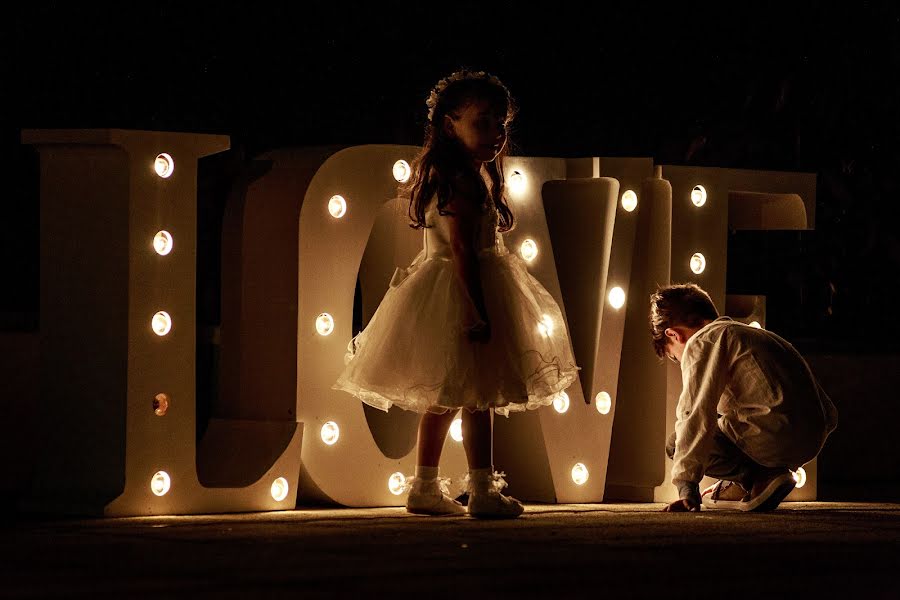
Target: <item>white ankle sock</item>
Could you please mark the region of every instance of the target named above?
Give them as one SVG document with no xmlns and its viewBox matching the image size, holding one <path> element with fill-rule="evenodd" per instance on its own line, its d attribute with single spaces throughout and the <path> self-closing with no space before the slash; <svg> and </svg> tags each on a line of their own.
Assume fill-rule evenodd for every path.
<svg viewBox="0 0 900 600">
<path fill-rule="evenodd" d="M 439 471 L 439 467 L 434 467 L 417 465 L 415 468 L 415 479 L 425 481 L 432 480 L 436 480 L 438 476 Z"/>
<path fill-rule="evenodd" d="M 493 475 L 494 471 L 493 467 L 486 467 L 488 468 L 470 469 L 468 473 L 469 489 L 474 492 L 486 491 L 492 488 L 493 482 Z"/>
</svg>

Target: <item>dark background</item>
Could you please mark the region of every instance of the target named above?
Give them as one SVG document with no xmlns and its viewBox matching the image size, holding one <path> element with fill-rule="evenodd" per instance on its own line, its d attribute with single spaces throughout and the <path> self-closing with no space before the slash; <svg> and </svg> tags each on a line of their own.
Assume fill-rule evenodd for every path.
<svg viewBox="0 0 900 600">
<path fill-rule="evenodd" d="M 288 146 L 377 143 L 421 144 L 426 96 L 436 80 L 462 66 L 491 71 L 506 82 L 522 109 L 512 132 L 515 153 L 536 156 L 650 156 L 658 163 L 814 172 L 819 178 L 815 232 L 733 232 L 729 239 L 728 293 L 760 293 L 769 296 L 769 326 L 809 351 L 894 352 L 900 320 L 893 318 L 900 250 L 897 226 L 900 102 L 900 11 L 890 2 L 843 3 L 827 9 L 821 3 L 667 4 L 538 3 L 530 10 L 520 3 L 372 3 L 364 8 L 335 3 L 292 5 L 257 3 L 233 7 L 210 3 L 188 8 L 175 3 L 156 2 L 139 5 L 39 3 L 15 10 L 2 26 L 4 40 L 11 41 L 3 87 L 7 110 L 0 134 L 0 169 L 8 187 L 3 199 L 1 330 L 32 330 L 38 327 L 38 171 L 35 151 L 18 143 L 22 128 L 119 128 L 227 134 L 235 150 L 201 165 L 199 277 L 201 312 L 210 326 L 217 322 L 217 223 L 235 165 L 269 149 Z"/>
</svg>

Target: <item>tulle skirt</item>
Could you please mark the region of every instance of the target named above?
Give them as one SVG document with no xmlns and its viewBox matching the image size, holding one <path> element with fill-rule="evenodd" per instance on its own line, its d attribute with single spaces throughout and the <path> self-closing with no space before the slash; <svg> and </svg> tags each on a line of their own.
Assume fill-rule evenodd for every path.
<svg viewBox="0 0 900 600">
<path fill-rule="evenodd" d="M 448 258 L 417 259 L 408 269 L 398 269 L 384 298 L 366 328 L 350 341 L 345 359 L 346 366 L 332 388 L 347 391 L 369 405 L 387 411 L 392 405 L 416 412 L 444 412 L 458 409 L 481 410 L 492 408 L 499 414 L 537 408 L 552 403 L 554 398 L 577 380 L 577 370 L 569 336 L 559 305 L 527 269 L 521 258 L 505 251 L 490 251 L 479 256 L 480 274 L 492 334 L 487 342 L 471 342 L 467 337 L 465 327 L 471 323 L 472 305 Z"/>
</svg>

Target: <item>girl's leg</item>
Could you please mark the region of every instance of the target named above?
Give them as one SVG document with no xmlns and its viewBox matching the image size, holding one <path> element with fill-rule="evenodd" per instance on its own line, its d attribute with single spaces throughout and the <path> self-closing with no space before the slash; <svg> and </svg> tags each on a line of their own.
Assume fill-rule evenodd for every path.
<svg viewBox="0 0 900 600">
<path fill-rule="evenodd" d="M 474 469 L 488 469 L 493 467 L 492 452 L 492 423 L 493 411 L 489 410 L 474 411 L 462 410 L 462 424 L 463 442 L 470 471 Z"/>
<path fill-rule="evenodd" d="M 427 467 L 437 467 L 440 460 L 441 454 L 448 430 L 457 412 L 450 410 L 442 414 L 432 413 L 425 413 L 420 422 L 418 430 L 417 455 L 417 465 Z"/>
<path fill-rule="evenodd" d="M 412 513 L 436 515 L 457 514 L 465 513 L 466 509 L 443 491 L 438 477 L 439 473 L 438 465 L 448 430 L 457 411 L 448 411 L 442 414 L 430 413 L 423 414 L 418 431 L 417 463 L 415 476 L 407 498 L 407 510 Z"/>
<path fill-rule="evenodd" d="M 523 512 L 523 506 L 518 500 L 501 494 L 500 489 L 506 484 L 494 472 L 492 456 L 492 424 L 493 410 L 487 410 L 470 412 L 463 409 L 462 423 L 463 427 L 463 441 L 467 456 L 469 469 L 468 480 L 468 490 L 469 494 L 468 511 L 471 516 L 481 518 L 514 518 Z"/>
</svg>

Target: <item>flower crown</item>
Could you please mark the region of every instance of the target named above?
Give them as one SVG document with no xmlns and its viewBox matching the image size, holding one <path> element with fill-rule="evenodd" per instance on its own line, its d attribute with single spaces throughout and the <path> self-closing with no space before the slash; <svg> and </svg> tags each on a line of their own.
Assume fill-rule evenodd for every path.
<svg viewBox="0 0 900 600">
<path fill-rule="evenodd" d="M 498 78 L 483 71 L 471 71 L 463 69 L 452 74 L 447 77 L 440 80 L 431 91 L 426 101 L 426 105 L 428 109 L 427 117 L 429 122 L 433 121 L 434 114 L 441 95 L 448 87 L 457 82 L 467 80 L 483 80 L 495 85 L 505 90 L 506 88 Z"/>
</svg>

